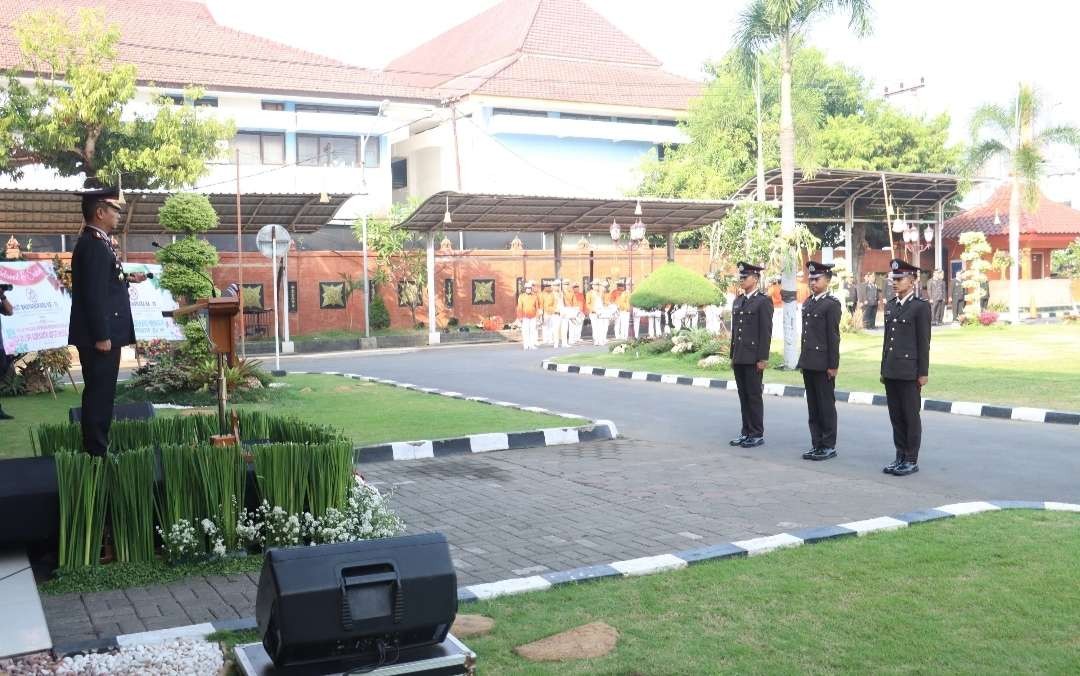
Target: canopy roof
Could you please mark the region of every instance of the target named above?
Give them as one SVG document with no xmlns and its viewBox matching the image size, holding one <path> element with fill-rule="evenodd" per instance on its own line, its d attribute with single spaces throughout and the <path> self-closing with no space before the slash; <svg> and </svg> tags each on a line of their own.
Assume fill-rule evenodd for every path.
<svg viewBox="0 0 1080 676">
<path fill-rule="evenodd" d="M 413 232 L 426 232 L 438 230 L 607 233 L 614 219 L 626 228 L 636 220 L 635 209 L 639 201 L 632 198 L 592 198 L 439 192 L 425 200 L 399 227 Z M 641 198 L 641 218 L 651 234 L 693 230 L 721 219 L 735 203 L 730 201 L 706 201 Z M 452 222 L 444 225 L 444 213 L 449 209 Z"/>
<path fill-rule="evenodd" d="M 846 201 L 854 199 L 861 213 L 885 215 L 885 205 L 882 178 L 883 174 L 894 209 L 910 215 L 918 212 L 931 213 L 938 203 L 956 196 L 960 178 L 952 175 L 884 172 L 840 169 L 822 169 L 809 176 L 799 168 L 795 170 L 795 209 L 815 209 L 842 210 Z M 782 181 L 780 169 L 773 169 L 765 174 L 766 198 L 780 200 L 782 192 Z M 750 179 L 731 198 L 737 200 L 754 199 L 757 184 L 756 179 Z"/>
<path fill-rule="evenodd" d="M 992 193 L 986 202 L 946 220 L 942 227 L 943 236 L 954 238 L 965 232 L 978 231 L 990 236 L 1009 234 L 1009 208 L 1011 193 L 1011 183 L 1005 182 Z M 1040 191 L 1035 211 L 1028 210 L 1021 201 L 1020 234 L 1027 235 L 1039 234 L 1046 235 L 1080 235 L 1080 212 L 1064 204 L 1049 200 Z"/>
<path fill-rule="evenodd" d="M 79 196 L 64 190 L 36 190 L 9 188 L 0 190 L 0 234 L 77 234 L 83 225 Z M 273 223 L 284 226 L 295 232 L 311 232 L 326 224 L 351 195 L 329 194 L 327 202 L 322 203 L 318 194 L 248 193 L 241 195 L 241 219 L 244 232 L 255 232 L 264 225 Z M 119 228 L 133 234 L 156 234 L 164 231 L 158 220 L 158 210 L 172 193 L 165 191 L 124 190 L 126 204 Z M 206 195 L 219 215 L 222 229 L 236 228 L 236 193 L 212 193 Z"/>
</svg>

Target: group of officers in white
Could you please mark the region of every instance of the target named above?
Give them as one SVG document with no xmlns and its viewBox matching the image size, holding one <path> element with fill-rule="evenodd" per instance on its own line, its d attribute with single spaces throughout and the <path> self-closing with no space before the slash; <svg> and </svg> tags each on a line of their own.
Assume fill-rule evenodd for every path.
<svg viewBox="0 0 1080 676">
<path fill-rule="evenodd" d="M 549 345 L 555 348 L 571 346 L 581 342 L 585 320 L 590 323 L 593 345 L 607 345 L 611 333 L 617 341 L 632 337 L 654 337 L 683 329 L 698 329 L 700 312 L 697 306 L 682 305 L 650 310 L 635 308 L 631 305 L 632 281 L 626 278 L 613 283 L 603 280 L 593 280 L 587 293 L 582 293 L 580 284 L 568 280 L 557 279 L 543 282 L 543 289 L 537 294 L 534 281 L 527 281 L 517 303 L 517 320 L 520 325 L 524 350 L 536 349 L 541 345 Z M 715 334 L 721 330 L 724 307 L 717 305 L 704 306 L 705 328 Z"/>
</svg>

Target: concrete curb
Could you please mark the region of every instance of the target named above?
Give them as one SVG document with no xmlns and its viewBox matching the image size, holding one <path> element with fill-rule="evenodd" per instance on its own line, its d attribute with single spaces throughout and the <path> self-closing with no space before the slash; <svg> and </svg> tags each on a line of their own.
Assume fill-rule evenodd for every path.
<svg viewBox="0 0 1080 676">
<path fill-rule="evenodd" d="M 1045 501 L 1025 501 L 995 500 L 957 503 L 830 526 L 800 529 L 775 535 L 620 561 L 459 587 L 458 600 L 463 603 L 550 589 L 554 587 L 606 578 L 643 576 L 681 569 L 701 562 L 765 554 L 776 550 L 814 544 L 846 537 L 860 537 L 876 532 L 894 530 L 925 522 L 987 512 L 1013 509 L 1075 512 L 1080 514 L 1080 504 Z M 179 638 L 204 638 L 216 631 L 248 629 L 257 626 L 253 617 L 116 636 L 112 638 L 56 647 L 52 651 L 59 657 L 80 653 L 157 642 Z"/>
<path fill-rule="evenodd" d="M 951 401 L 922 399 L 922 410 L 977 417 L 1004 419 L 1040 423 L 1048 423 L 1080 426 L 1080 412 L 1063 412 L 1037 408 L 1004 406 L 975 402 Z M 559 363 L 546 360 L 541 362 L 542 369 L 563 373 L 572 373 L 605 377 L 737 391 L 736 381 L 719 379 L 623 370 L 618 369 Z M 885 394 L 865 392 L 838 391 L 834 392 L 838 402 L 879 406 L 887 406 Z M 764 395 L 805 398 L 805 387 L 772 383 L 764 383 Z"/>
<path fill-rule="evenodd" d="M 404 441 L 354 448 L 354 460 L 355 464 L 454 456 L 506 450 L 518 450 L 614 439 L 618 437 L 616 425 L 608 420 L 593 421 L 580 415 L 475 396 L 467 396 L 459 392 L 420 387 L 414 384 L 350 373 L 333 372 L 289 371 L 295 375 L 332 375 L 457 399 L 586 422 L 579 425 L 501 433 L 483 433 L 453 438 Z"/>
</svg>

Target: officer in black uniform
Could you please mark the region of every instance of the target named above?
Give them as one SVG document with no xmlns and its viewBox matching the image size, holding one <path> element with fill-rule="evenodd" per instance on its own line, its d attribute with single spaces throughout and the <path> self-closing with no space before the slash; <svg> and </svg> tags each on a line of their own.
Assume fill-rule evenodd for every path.
<svg viewBox="0 0 1080 676">
<path fill-rule="evenodd" d="M 739 261 L 738 270 L 743 294 L 734 300 L 732 312 L 732 328 L 730 356 L 738 389 L 742 419 L 741 435 L 728 443 L 732 446 L 751 448 L 763 445 L 763 407 L 762 390 L 763 372 L 768 362 L 773 322 L 773 307 L 771 298 L 759 290 L 762 267 Z"/>
<path fill-rule="evenodd" d="M 919 269 L 899 259 L 890 262 L 896 295 L 885 307 L 885 329 L 881 365 L 881 378 L 885 388 L 896 453 L 894 461 L 884 468 L 883 472 L 904 477 L 918 471 L 918 458 L 921 442 L 921 391 L 928 381 L 929 353 L 931 334 L 931 309 L 929 303 L 914 293 Z"/>
<path fill-rule="evenodd" d="M 807 265 L 807 274 L 812 295 L 803 303 L 801 351 L 797 367 L 802 370 L 808 408 L 811 449 L 802 454 L 803 459 L 819 461 L 836 457 L 837 416 L 835 402 L 835 380 L 839 365 L 840 326 L 842 308 L 839 299 L 827 293 L 834 265 L 810 261 Z"/>
<path fill-rule="evenodd" d="M 77 348 L 84 380 L 81 419 L 84 450 L 92 455 L 104 456 L 108 448 L 108 434 L 111 425 L 121 348 L 135 342 L 135 337 L 127 282 L 142 282 L 146 277 L 141 273 L 126 275 L 109 236 L 119 221 L 122 207 L 118 188 L 103 187 L 88 178 L 86 190 L 80 192 L 85 225 L 75 246 L 72 258 L 72 303 L 69 327 L 69 343 Z"/>
</svg>

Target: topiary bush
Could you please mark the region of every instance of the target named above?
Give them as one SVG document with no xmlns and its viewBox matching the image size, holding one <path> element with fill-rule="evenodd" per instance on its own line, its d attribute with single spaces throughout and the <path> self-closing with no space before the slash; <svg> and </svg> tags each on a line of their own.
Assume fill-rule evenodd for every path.
<svg viewBox="0 0 1080 676">
<path fill-rule="evenodd" d="M 697 306 L 715 304 L 722 304 L 720 291 L 715 285 L 703 276 L 689 269 L 673 263 L 668 263 L 646 277 L 631 297 L 631 304 L 636 308 L 653 309 L 668 305 L 685 305 Z"/>
<path fill-rule="evenodd" d="M 390 317 L 389 312 L 381 296 L 375 295 L 372 299 L 369 308 L 369 316 L 371 324 L 371 328 L 375 330 L 381 330 L 390 328 Z"/>
<path fill-rule="evenodd" d="M 178 193 L 169 197 L 159 209 L 158 214 L 160 224 L 168 231 L 193 235 L 202 234 L 218 226 L 219 222 L 218 215 L 207 197 L 199 193 Z"/>
<path fill-rule="evenodd" d="M 669 336 L 664 336 L 641 344 L 641 349 L 644 353 L 653 355 L 660 354 L 669 353 L 674 345 L 673 339 Z"/>
</svg>

